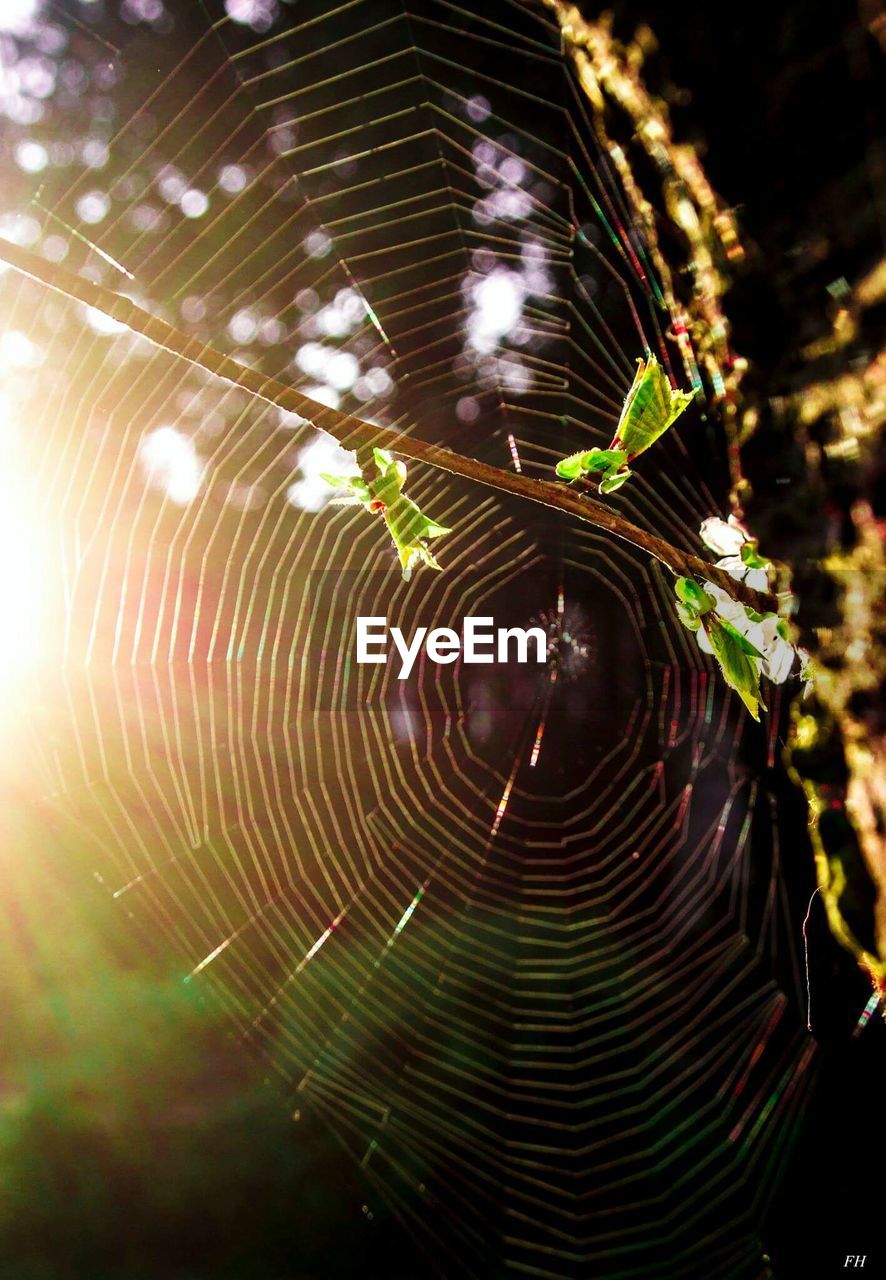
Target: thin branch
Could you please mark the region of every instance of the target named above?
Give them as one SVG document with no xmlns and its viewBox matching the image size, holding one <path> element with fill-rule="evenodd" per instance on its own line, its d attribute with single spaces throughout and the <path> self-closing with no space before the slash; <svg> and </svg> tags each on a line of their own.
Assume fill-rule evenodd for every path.
<svg viewBox="0 0 886 1280">
<path fill-rule="evenodd" d="M 346 449 L 363 452 L 374 447 L 384 448 L 499 491 L 510 493 L 574 516 L 648 553 L 677 575 L 702 578 L 721 587 L 731 597 L 761 612 L 778 609 L 776 596 L 752 590 L 714 566 L 631 523 L 609 507 L 561 483 L 540 480 L 504 470 L 395 431 L 364 422 L 357 417 L 322 404 L 283 383 L 267 377 L 145 311 L 128 298 L 95 284 L 0 238 L 0 261 L 62 294 L 103 313 L 155 345 L 281 409 L 299 416 L 335 438 Z"/>
</svg>

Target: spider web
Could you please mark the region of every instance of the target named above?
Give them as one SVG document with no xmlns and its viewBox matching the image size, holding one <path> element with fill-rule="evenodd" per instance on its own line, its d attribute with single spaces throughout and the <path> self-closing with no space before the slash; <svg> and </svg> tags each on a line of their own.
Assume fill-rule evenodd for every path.
<svg viewBox="0 0 886 1280">
<path fill-rule="evenodd" d="M 799 919 L 780 867 L 785 785 L 776 761 L 784 711 L 775 690 L 764 730 L 752 725 L 674 618 L 671 585 L 640 552 L 549 512 L 414 466 L 409 493 L 453 532 L 436 546 L 445 570 L 403 584 L 380 526 L 362 513 L 328 506 L 318 473 L 341 463 L 335 446 L 306 423 L 216 381 L 100 318 L 7 274 L 2 281 L 18 370 L 9 383 L 31 428 L 18 445 L 55 529 L 39 689 L 38 773 L 61 813 L 81 826 L 107 889 L 181 958 L 184 976 L 225 1007 L 238 1036 L 272 1063 L 297 1115 L 311 1108 L 362 1167 L 373 1199 L 397 1215 L 445 1276 L 517 1272 L 546 1276 L 760 1275 L 759 1219 L 813 1073 L 797 947 Z M 691 347 L 678 347 L 645 246 L 547 10 L 532 4 L 368 3 L 243 4 L 129 5 L 91 37 L 87 6 L 55 7 L 28 37 L 59 78 L 47 115 L 10 126 L 33 144 L 57 113 L 93 148 L 30 165 L 10 200 L 5 233 L 131 296 L 189 333 L 330 404 L 500 466 L 543 477 L 564 452 L 608 443 L 638 355 L 654 350 L 681 386 L 698 379 Z M 612 501 L 630 520 L 696 552 L 700 520 L 723 509 L 728 472 L 717 424 L 694 408 Z M 486 614 L 500 625 L 541 625 L 550 637 L 546 667 L 423 665 L 411 679 L 353 661 L 355 619 L 382 615 L 405 632 Z M 87 68 L 88 90 L 64 66 L 72 53 Z"/>
</svg>

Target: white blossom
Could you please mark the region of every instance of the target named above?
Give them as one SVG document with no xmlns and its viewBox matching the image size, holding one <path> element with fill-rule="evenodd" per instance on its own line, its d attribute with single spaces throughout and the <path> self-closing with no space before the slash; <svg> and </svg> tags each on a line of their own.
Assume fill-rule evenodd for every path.
<svg viewBox="0 0 886 1280">
<path fill-rule="evenodd" d="M 702 521 L 699 532 L 702 541 L 716 554 L 722 556 L 738 556 L 742 546 L 750 540 L 748 532 L 733 514 L 725 521 L 716 515 Z"/>
<path fill-rule="evenodd" d="M 791 671 L 795 658 L 795 649 L 778 631 L 779 622 L 775 616 L 765 618 L 760 625 L 762 643 L 758 646 L 764 654 L 762 668 L 763 674 L 775 684 L 784 683 Z"/>
<path fill-rule="evenodd" d="M 767 591 L 769 586 L 766 570 L 761 568 L 751 569 L 745 564 L 740 555 L 731 555 L 722 558 L 716 562 L 716 567 L 722 569 L 736 579 L 743 582 L 752 589 L 763 591 Z"/>
<path fill-rule="evenodd" d="M 703 624 L 695 633 L 697 643 L 700 650 L 710 656 L 714 656 L 714 652 L 709 640 Z"/>
<path fill-rule="evenodd" d="M 751 659 L 760 664 L 760 671 L 775 684 L 784 683 L 793 668 L 795 659 L 795 649 L 779 632 L 780 621 L 774 614 L 763 617 L 758 623 L 750 617 L 744 605 L 734 600 L 721 588 L 705 581 L 704 588 L 716 600 L 715 611 L 720 619 L 728 622 L 753 645 L 763 655 L 762 659 Z M 703 626 L 695 633 L 700 649 L 709 654 L 713 652 Z"/>
<path fill-rule="evenodd" d="M 747 614 L 745 606 L 731 597 L 724 589 L 709 582 L 705 581 L 703 585 L 705 591 L 715 599 L 715 610 L 720 618 L 729 622 L 742 634 L 747 635 L 750 629 L 759 625 L 752 622 Z"/>
</svg>

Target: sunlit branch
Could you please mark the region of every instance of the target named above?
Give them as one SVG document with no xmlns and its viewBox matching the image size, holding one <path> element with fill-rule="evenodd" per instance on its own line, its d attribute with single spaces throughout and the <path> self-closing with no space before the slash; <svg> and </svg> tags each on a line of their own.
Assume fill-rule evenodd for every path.
<svg viewBox="0 0 886 1280">
<path fill-rule="evenodd" d="M 8 241 L 0 240 L 0 260 L 48 287 L 105 314 L 157 346 L 279 408 L 299 416 L 335 438 L 346 449 L 363 452 L 377 446 L 497 490 L 509 493 L 572 515 L 648 553 L 678 576 L 701 578 L 718 585 L 733 598 L 761 612 L 778 609 L 775 595 L 752 590 L 715 566 L 638 527 L 607 506 L 560 483 L 533 479 L 521 473 L 506 471 L 420 439 L 369 423 L 316 401 L 284 383 L 265 376 L 143 310 L 130 299 L 72 273 Z"/>
</svg>

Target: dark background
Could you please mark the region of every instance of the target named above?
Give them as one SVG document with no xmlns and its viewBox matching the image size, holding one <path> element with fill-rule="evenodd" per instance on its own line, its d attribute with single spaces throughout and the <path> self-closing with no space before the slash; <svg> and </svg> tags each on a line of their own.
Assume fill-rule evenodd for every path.
<svg viewBox="0 0 886 1280">
<path fill-rule="evenodd" d="M 799 349 L 827 331 L 827 285 L 844 275 L 849 281 L 871 269 L 883 251 L 882 56 L 871 30 L 878 6 L 865 4 L 751 4 L 734 7 L 638 3 L 614 6 L 623 30 L 643 19 L 659 36 L 660 89 L 673 84 L 690 90 L 688 100 L 672 108 L 677 130 L 701 146 L 707 173 L 717 191 L 736 207 L 750 259 L 725 300 L 736 348 L 753 360 L 752 382 L 766 395 L 780 395 L 800 387 L 808 374 Z M 866 999 L 865 986 L 832 943 L 821 920 L 810 931 L 810 964 L 818 1001 L 814 1030 L 821 1047 L 822 1077 L 779 1193 L 769 1209 L 764 1235 L 776 1277 L 844 1275 L 845 1254 L 868 1254 L 865 1274 L 883 1274 L 886 1266 L 876 1224 L 883 1214 L 878 1172 L 884 1129 L 875 1098 L 886 1071 L 886 1029 L 877 1018 L 858 1041 L 850 1039 L 848 1009 Z M 757 528 L 771 528 L 781 544 L 792 538 L 799 558 L 816 542 L 826 507 L 819 501 L 803 511 L 803 498 L 792 490 L 793 510 L 784 511 L 772 480 L 778 469 L 770 436 L 749 449 L 743 461 L 755 491 L 749 512 Z M 882 481 L 873 476 L 867 495 L 882 516 Z M 882 315 L 874 315 L 868 337 L 875 350 L 883 336 Z M 838 507 L 851 496 L 835 483 L 828 499 Z"/>
<path fill-rule="evenodd" d="M 754 382 L 768 395 L 778 395 L 802 385 L 805 371 L 799 349 L 826 331 L 827 285 L 841 276 L 851 280 L 871 269 L 883 251 L 882 67 L 880 50 L 863 19 L 874 20 L 875 5 L 777 3 L 729 8 L 642 4 L 616 6 L 621 21 L 645 19 L 659 36 L 662 80 L 691 88 L 691 99 L 673 110 L 677 127 L 702 145 L 705 165 L 714 187 L 737 208 L 751 259 L 725 300 L 737 350 L 752 358 Z M 778 1196 L 770 1207 L 764 1235 L 777 1277 L 837 1275 L 847 1254 L 868 1254 L 866 1274 L 884 1272 L 884 1255 L 875 1225 L 883 1213 L 877 1171 L 884 1130 L 878 1107 L 864 1103 L 876 1095 L 886 1067 L 886 1031 L 878 1018 L 857 1041 L 848 1036 L 847 1008 L 866 998 L 863 985 L 829 939 L 820 920 L 810 935 L 812 973 L 819 992 L 814 1031 L 821 1046 L 822 1077 Z M 794 539 L 801 555 L 821 524 L 821 505 L 804 515 L 777 510 L 772 448 L 764 438 L 744 459 L 755 492 L 751 517 Z M 882 316 L 871 317 L 871 342 L 882 340 Z M 881 512 L 882 493 L 875 484 L 869 492 Z"/>
</svg>

